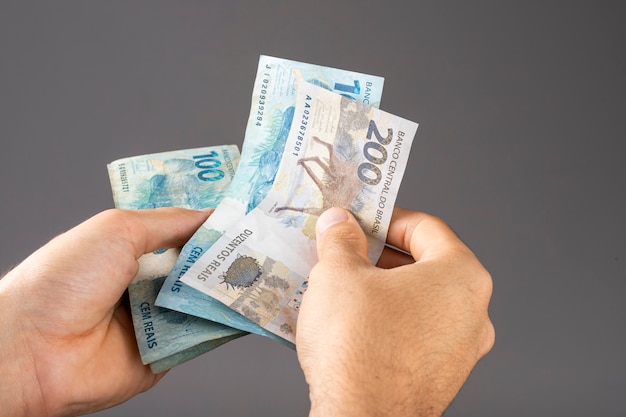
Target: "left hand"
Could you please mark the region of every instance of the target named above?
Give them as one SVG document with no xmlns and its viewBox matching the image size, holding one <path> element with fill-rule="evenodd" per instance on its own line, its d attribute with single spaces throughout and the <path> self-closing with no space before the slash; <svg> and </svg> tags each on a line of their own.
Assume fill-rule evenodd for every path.
<svg viewBox="0 0 626 417">
<path fill-rule="evenodd" d="M 30 256 L 0 281 L 0 404 L 8 416 L 59 416 L 89 413 L 116 405 L 154 386 L 164 374 L 154 375 L 149 368 L 141 363 L 130 316 L 124 305 L 119 301 L 138 269 L 137 257 L 160 248 L 176 247 L 183 244 L 208 216 L 208 212 L 169 208 L 151 210 L 131 211 L 112 209 L 99 214 L 54 239 Z"/>
</svg>

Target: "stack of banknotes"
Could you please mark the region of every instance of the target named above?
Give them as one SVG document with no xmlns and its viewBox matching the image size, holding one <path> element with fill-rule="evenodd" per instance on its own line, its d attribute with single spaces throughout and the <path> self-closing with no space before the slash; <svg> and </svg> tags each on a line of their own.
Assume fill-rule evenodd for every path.
<svg viewBox="0 0 626 417">
<path fill-rule="evenodd" d="M 197 209 L 215 206 L 215 211 L 181 249 L 166 248 L 140 257 L 140 270 L 128 289 L 137 341 L 143 362 L 155 372 L 163 371 L 249 333 L 264 335 L 294 349 L 298 310 L 307 285 L 308 273 L 316 261 L 315 224 L 319 215 L 328 208 L 338 206 L 351 210 L 367 235 L 370 260 L 375 264 L 383 250 L 392 211 L 418 124 L 378 109 L 384 81 L 381 77 L 261 55 L 254 84 L 250 114 L 240 155 L 236 144 L 176 151 L 119 159 L 107 165 L 115 206 L 124 210 L 173 206 Z"/>
</svg>

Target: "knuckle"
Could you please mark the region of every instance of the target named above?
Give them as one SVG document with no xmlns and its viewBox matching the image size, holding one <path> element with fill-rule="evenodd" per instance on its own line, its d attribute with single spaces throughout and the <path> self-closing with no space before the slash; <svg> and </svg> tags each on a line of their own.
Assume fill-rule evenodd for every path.
<svg viewBox="0 0 626 417">
<path fill-rule="evenodd" d="M 481 268 L 480 272 L 476 274 L 475 285 L 475 290 L 483 299 L 490 300 L 493 292 L 493 280 L 491 275 L 485 268 Z"/>
<path fill-rule="evenodd" d="M 492 349 L 495 344 L 495 329 L 491 321 L 488 317 L 484 326 L 481 339 L 481 343 L 479 349 L 479 357 L 483 357 Z"/>
<path fill-rule="evenodd" d="M 105 235 L 109 235 L 126 240 L 139 232 L 136 217 L 132 211 L 119 209 L 109 209 L 99 213 L 92 218 L 94 224 L 100 231 L 105 232 Z"/>
<path fill-rule="evenodd" d="M 114 208 L 105 210 L 97 214 L 94 218 L 94 220 L 98 221 L 102 224 L 107 225 L 114 225 L 123 224 L 127 222 L 131 214 L 126 210 Z"/>
<path fill-rule="evenodd" d="M 357 240 L 361 238 L 362 232 L 360 229 L 357 229 L 351 225 L 348 225 L 348 227 L 337 227 L 333 229 L 329 230 L 328 239 L 333 242 L 337 242 L 350 241 Z"/>
<path fill-rule="evenodd" d="M 467 280 L 466 282 L 470 291 L 476 298 L 484 303 L 488 304 L 493 292 L 493 280 L 491 275 L 478 260 L 477 258 L 473 257 L 473 262 L 469 262 L 465 275 Z"/>
<path fill-rule="evenodd" d="M 348 257 L 352 254 L 358 254 L 367 253 L 367 242 L 361 230 L 355 227 L 342 227 L 325 233 L 325 234 L 320 242 L 320 248 L 324 258 L 330 255 L 334 258 Z"/>
</svg>

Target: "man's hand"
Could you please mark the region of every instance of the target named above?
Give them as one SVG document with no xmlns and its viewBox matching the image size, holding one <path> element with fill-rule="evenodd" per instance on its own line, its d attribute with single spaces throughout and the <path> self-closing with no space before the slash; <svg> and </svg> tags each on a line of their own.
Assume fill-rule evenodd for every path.
<svg viewBox="0 0 626 417">
<path fill-rule="evenodd" d="M 387 249 L 376 267 L 368 261 L 366 239 L 356 220 L 345 210 L 334 208 L 324 213 L 317 223 L 317 239 L 319 262 L 311 272 L 298 319 L 297 344 L 298 356 L 310 388 L 311 416 L 440 416 L 455 396 L 478 360 L 490 350 L 494 342 L 494 329 L 487 314 L 492 288 L 491 277 L 473 254 L 446 224 L 435 217 L 422 213 L 395 208 L 387 240 L 389 244 L 409 253 Z"/>
<path fill-rule="evenodd" d="M 153 375 L 149 368 L 141 363 L 129 314 L 119 301 L 138 269 L 137 258 L 146 253 L 162 248 L 181 246 L 208 216 L 208 212 L 166 208 L 138 211 L 108 210 L 97 215 L 49 242 L 0 280 L 0 402 L 3 416 L 62 416 L 89 413 L 118 404 L 153 386 L 164 374 Z"/>
</svg>

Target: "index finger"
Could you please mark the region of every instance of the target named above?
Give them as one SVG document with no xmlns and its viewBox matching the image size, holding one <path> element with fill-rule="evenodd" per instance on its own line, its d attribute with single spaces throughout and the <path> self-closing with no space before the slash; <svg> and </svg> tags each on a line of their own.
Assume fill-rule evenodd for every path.
<svg viewBox="0 0 626 417">
<path fill-rule="evenodd" d="M 209 216 L 210 210 L 201 211 L 170 207 L 162 208 L 138 210 L 125 210 L 113 209 L 100 213 L 79 226 L 89 233 L 100 231 L 104 234 L 111 234 L 130 245 L 132 254 L 137 258 L 146 253 L 162 248 L 168 248 L 180 246 L 186 242 L 193 233 Z"/>
<path fill-rule="evenodd" d="M 455 233 L 444 221 L 437 217 L 423 212 L 414 211 L 395 207 L 391 219 L 387 237 L 387 243 L 400 249 L 409 252 L 413 257 L 417 261 L 429 256 L 434 256 L 444 251 L 449 251 L 452 246 L 464 245 Z"/>
</svg>

